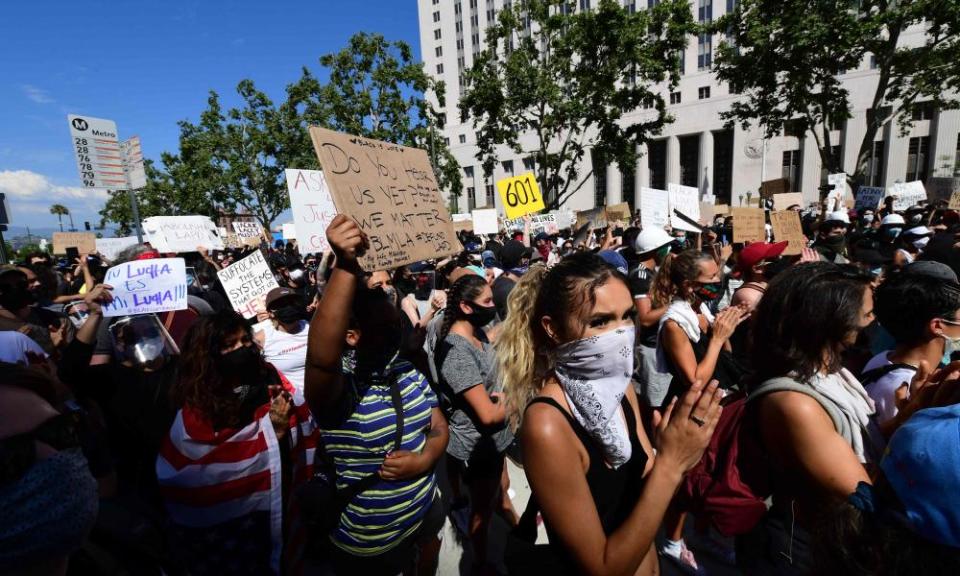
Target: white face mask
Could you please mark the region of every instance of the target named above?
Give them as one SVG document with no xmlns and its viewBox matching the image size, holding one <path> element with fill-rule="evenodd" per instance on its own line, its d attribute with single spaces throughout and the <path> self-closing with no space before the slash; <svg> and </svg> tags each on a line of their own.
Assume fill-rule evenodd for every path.
<svg viewBox="0 0 960 576">
<path fill-rule="evenodd" d="M 615 469 L 630 460 L 632 449 L 625 421 L 621 414 L 621 401 L 632 377 L 635 339 L 635 328 L 631 326 L 612 330 L 603 334 L 582 339 L 562 345 L 557 349 L 555 373 L 565 394 L 574 417 L 601 446 L 607 460 Z"/>
<path fill-rule="evenodd" d="M 939 334 L 945 341 L 944 353 L 941 362 L 946 365 L 950 363 L 952 354 L 956 352 L 960 351 L 960 338 L 953 338 L 944 333 Z M 942 322 L 955 326 L 960 324 L 943 319 L 941 320 Z"/>
</svg>

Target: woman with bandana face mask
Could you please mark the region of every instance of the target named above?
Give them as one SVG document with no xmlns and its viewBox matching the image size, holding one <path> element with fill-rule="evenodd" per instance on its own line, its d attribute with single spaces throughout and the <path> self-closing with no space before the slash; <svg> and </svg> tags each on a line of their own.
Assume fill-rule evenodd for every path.
<svg viewBox="0 0 960 576">
<path fill-rule="evenodd" d="M 732 306 L 713 316 L 708 305 L 722 295 L 722 281 L 719 265 L 710 254 L 695 250 L 688 250 L 667 261 L 658 273 L 655 284 L 660 299 L 671 302 L 660 322 L 658 338 L 658 369 L 673 376 L 665 402 L 682 395 L 696 382 L 716 380 L 723 391 L 738 387 L 742 372 L 733 357 L 730 339 L 737 327 L 749 315 L 746 305 Z M 660 552 L 681 565 L 682 569 L 695 571 L 699 568 L 693 553 L 687 548 L 683 538 L 684 514 L 678 509 L 673 509 L 665 522 L 666 540 Z"/>
<path fill-rule="evenodd" d="M 475 556 L 474 573 L 480 573 L 486 561 L 486 536 L 494 507 L 500 508 L 509 522 L 515 524 L 517 519 L 508 498 L 503 498 L 501 487 L 505 451 L 514 438 L 505 425 L 505 407 L 502 401 L 502 390 L 495 364 L 495 350 L 483 329 L 497 317 L 491 288 L 481 276 L 471 273 L 460 278 L 450 287 L 435 354 L 435 360 L 440 379 L 440 389 L 448 406 L 450 437 L 447 452 L 469 490 L 472 509 L 468 530 Z"/>
<path fill-rule="evenodd" d="M 520 529 L 535 528 L 537 512 L 541 511 L 549 538 L 549 548 L 532 548 L 516 535 L 508 545 L 507 563 L 512 573 L 577 574 L 653 574 L 658 572 L 658 557 L 652 545 L 666 509 L 684 473 L 699 461 L 721 411 L 716 385 L 698 383 L 656 423 L 659 432 L 656 455 L 644 429 L 636 393 L 630 383 L 633 361 L 635 305 L 625 278 L 593 254 L 579 254 L 565 259 L 548 271 L 540 265 L 530 268 L 510 295 L 508 317 L 497 342 L 497 355 L 506 392 L 509 420 L 519 426 L 525 473 L 532 489 L 531 501 L 520 522 Z"/>
</svg>

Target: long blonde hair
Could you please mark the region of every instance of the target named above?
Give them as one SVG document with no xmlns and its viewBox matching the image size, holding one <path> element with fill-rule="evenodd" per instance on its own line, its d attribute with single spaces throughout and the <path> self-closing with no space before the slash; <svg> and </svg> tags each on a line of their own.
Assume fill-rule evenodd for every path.
<svg viewBox="0 0 960 576">
<path fill-rule="evenodd" d="M 581 253 L 566 258 L 549 270 L 541 265 L 532 266 L 515 286 L 508 299 L 508 314 L 496 343 L 499 374 L 504 386 L 509 424 L 515 429 L 520 427 L 525 409 L 531 400 L 539 394 L 554 363 L 554 351 L 557 344 L 546 332 L 541 323 L 541 318 L 550 317 L 558 332 L 555 336 L 563 342 L 581 337 L 594 304 L 596 289 L 614 277 L 626 284 L 626 278 L 593 253 Z M 579 326 L 579 333 L 568 334 L 567 330 L 570 325 Z M 570 316 L 576 316 L 579 322 L 567 323 Z"/>
</svg>

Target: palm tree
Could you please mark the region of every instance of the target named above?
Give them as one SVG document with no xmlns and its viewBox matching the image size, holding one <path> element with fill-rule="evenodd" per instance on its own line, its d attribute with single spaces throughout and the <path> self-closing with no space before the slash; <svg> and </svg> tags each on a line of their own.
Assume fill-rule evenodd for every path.
<svg viewBox="0 0 960 576">
<path fill-rule="evenodd" d="M 60 204 L 53 204 L 50 209 L 50 213 L 58 216 L 58 219 L 61 233 L 63 231 L 62 218 L 63 215 L 69 215 L 70 213 L 68 208 Z"/>
</svg>

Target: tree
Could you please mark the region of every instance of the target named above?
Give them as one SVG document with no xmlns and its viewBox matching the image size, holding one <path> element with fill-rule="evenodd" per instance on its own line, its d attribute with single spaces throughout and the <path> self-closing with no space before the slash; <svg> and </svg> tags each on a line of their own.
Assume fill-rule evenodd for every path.
<svg viewBox="0 0 960 576">
<path fill-rule="evenodd" d="M 694 26 L 687 0 L 665 0 L 650 9 L 631 13 L 614 0 L 601 0 L 593 10 L 576 11 L 577 3 L 567 0 L 530 0 L 516 3 L 500 12 L 495 24 L 486 30 L 486 49 L 477 56 L 466 75 L 467 88 L 459 104 L 463 121 L 472 116 L 477 131 L 478 158 L 489 178 L 497 161 L 497 146 L 506 145 L 516 154 L 533 158 L 538 178 L 550 210 L 563 204 L 593 173 L 592 168 L 581 177 L 580 165 L 588 149 L 603 162 L 616 161 L 622 169 L 631 169 L 636 165 L 637 149 L 671 120 L 656 84 L 663 83 L 672 88 L 679 80 L 679 59 L 669 56 L 683 49 Z M 651 109 L 652 118 L 625 125 L 621 117 L 643 105 Z M 520 139 L 532 134 L 534 146 L 526 149 Z"/>
<path fill-rule="evenodd" d="M 63 232 L 62 217 L 64 215 L 69 215 L 70 213 L 69 209 L 63 205 L 59 204 L 55 204 L 50 207 L 50 213 L 58 216 L 58 221 L 61 233 Z"/>
<path fill-rule="evenodd" d="M 785 2 L 778 0 L 741 0 L 734 11 L 716 21 L 713 31 L 727 36 L 719 45 L 713 67 L 719 80 L 729 83 L 732 92 L 744 95 L 724 115 L 729 125 L 760 126 L 768 138 L 781 134 L 788 122 L 799 135 L 809 133 L 815 140 L 824 167 L 832 173 L 845 172 L 842 160 L 833 155 L 830 131 L 842 128 L 845 121 L 852 117 L 850 95 L 840 79 L 846 71 L 858 69 L 869 56 L 877 69 L 877 82 L 866 117 L 867 125 L 849 181 L 855 186 L 864 183 L 876 133 L 895 120 L 904 131 L 909 127 L 916 104 L 922 100 L 943 108 L 957 107 L 956 91 L 960 77 L 960 3 L 935 0 L 842 0 Z M 916 46 L 901 41 L 906 30 L 913 25 L 927 26 L 926 42 Z"/>
<path fill-rule="evenodd" d="M 319 62 L 330 70 L 329 83 L 323 85 L 305 67 L 298 82 L 288 88 L 289 104 L 300 111 L 305 124 L 322 126 L 357 135 L 425 149 L 429 152 L 440 188 L 456 197 L 462 189 L 459 167 L 439 133 L 440 117 L 424 95 L 432 92 L 443 107 L 445 87 L 425 72 L 422 63 L 415 63 L 410 46 L 403 41 L 389 42 L 380 34 L 358 33 L 351 37 L 347 47 L 340 51 L 322 56 Z"/>
</svg>

